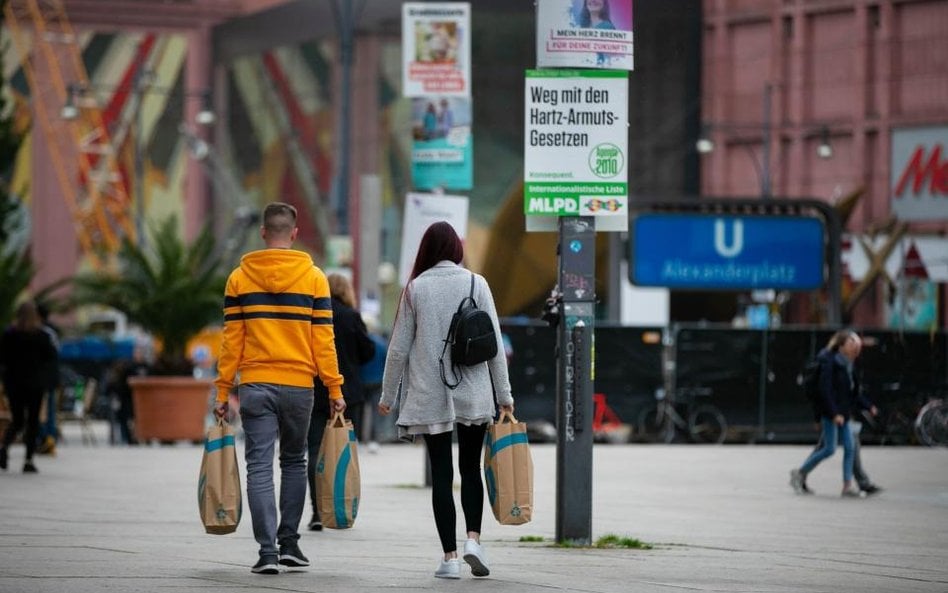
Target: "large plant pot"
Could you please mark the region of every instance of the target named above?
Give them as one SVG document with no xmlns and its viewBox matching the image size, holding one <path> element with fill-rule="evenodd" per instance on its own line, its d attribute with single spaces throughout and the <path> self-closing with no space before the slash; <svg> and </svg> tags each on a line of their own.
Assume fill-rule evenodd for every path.
<svg viewBox="0 0 948 593">
<path fill-rule="evenodd" d="M 154 439 L 165 441 L 173 441 L 177 440 L 202 441 L 205 436 L 205 424 L 209 409 L 212 381 L 208 379 L 199 379 L 183 376 L 146 376 L 129 378 L 133 398 L 136 436 L 142 443 Z"/>
</svg>

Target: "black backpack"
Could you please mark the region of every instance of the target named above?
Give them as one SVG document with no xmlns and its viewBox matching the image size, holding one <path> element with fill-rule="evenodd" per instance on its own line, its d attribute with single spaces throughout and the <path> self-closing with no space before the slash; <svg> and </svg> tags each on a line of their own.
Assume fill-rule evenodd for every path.
<svg viewBox="0 0 948 593">
<path fill-rule="evenodd" d="M 459 366 L 474 366 L 485 362 L 495 357 L 497 353 L 497 339 L 492 318 L 484 311 L 479 309 L 474 298 L 474 277 L 472 273 L 471 280 L 470 294 L 462 299 L 452 319 L 439 362 L 442 381 L 450 389 L 456 388 L 460 383 L 461 379 Z M 450 345 L 451 351 L 452 373 L 456 381 L 452 384 L 446 379 L 444 355 Z"/>
<path fill-rule="evenodd" d="M 818 355 L 807 361 L 804 367 L 802 375 L 802 383 L 804 390 L 804 394 L 810 404 L 813 411 L 814 417 L 818 419 L 821 415 L 822 407 L 821 399 L 819 391 L 819 379 L 821 364 L 821 357 Z"/>
</svg>

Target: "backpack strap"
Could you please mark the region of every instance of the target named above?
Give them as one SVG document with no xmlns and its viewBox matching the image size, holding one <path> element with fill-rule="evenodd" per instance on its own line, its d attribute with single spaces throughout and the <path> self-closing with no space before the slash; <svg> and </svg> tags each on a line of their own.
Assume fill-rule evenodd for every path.
<svg viewBox="0 0 948 593">
<path fill-rule="evenodd" d="M 469 298 L 475 308 L 477 308 L 477 304 L 474 298 L 474 294 L 475 278 L 473 271 L 471 274 L 470 283 L 471 284 L 470 289 Z"/>
</svg>

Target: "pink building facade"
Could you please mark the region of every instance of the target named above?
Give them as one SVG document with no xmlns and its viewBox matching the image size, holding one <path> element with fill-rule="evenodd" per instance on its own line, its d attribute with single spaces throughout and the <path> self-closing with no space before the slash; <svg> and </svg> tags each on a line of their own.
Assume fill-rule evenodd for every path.
<svg viewBox="0 0 948 593">
<path fill-rule="evenodd" d="M 768 183 L 773 197 L 812 197 L 842 204 L 858 195 L 843 227 L 857 259 L 872 260 L 862 248 L 860 239 L 878 253 L 889 235 L 904 229 L 904 239 L 891 252 L 900 261 L 889 265 L 858 298 L 850 300 L 861 281 L 851 269 L 843 284 L 844 317 L 861 326 L 890 326 L 895 287 L 905 288 L 905 277 L 930 283 L 927 305 L 934 309 L 935 324 L 946 326 L 945 281 L 939 271 L 948 252 L 938 254 L 948 227 L 948 1 L 936 0 L 703 0 L 702 136 L 712 140 L 714 148 L 701 157 L 701 189 L 704 196 L 762 196 Z M 924 273 L 906 272 L 905 245 L 914 242 L 936 245 L 922 256 L 930 269 Z M 818 321 L 814 299 L 796 296 L 787 314 L 791 322 Z M 925 200 L 932 208 L 912 217 L 894 200 Z M 833 153 L 818 155 L 819 146 L 828 143 Z M 900 137 L 902 148 L 893 149 L 893 139 Z M 916 193 L 894 197 L 901 180 L 901 193 Z"/>
</svg>

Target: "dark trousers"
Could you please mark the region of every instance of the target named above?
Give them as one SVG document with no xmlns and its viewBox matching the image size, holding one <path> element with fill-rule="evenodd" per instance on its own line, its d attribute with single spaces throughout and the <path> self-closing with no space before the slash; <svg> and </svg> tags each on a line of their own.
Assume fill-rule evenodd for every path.
<svg viewBox="0 0 948 593">
<path fill-rule="evenodd" d="M 454 472 L 452 454 L 452 431 L 424 436 L 431 467 L 432 487 L 432 505 L 436 525 L 444 553 L 457 551 L 456 528 L 456 511 L 453 493 L 453 482 Z M 484 493 L 480 464 L 486 429 L 486 424 L 468 426 L 458 423 L 456 427 L 458 437 L 459 459 L 459 471 L 461 479 L 461 502 L 466 524 L 466 531 L 480 533 L 482 520 Z"/>
<path fill-rule="evenodd" d="M 317 508 L 316 466 L 318 454 L 325 428 L 330 416 L 329 409 L 322 405 L 316 405 L 313 409 L 309 427 L 307 445 L 308 452 L 307 459 L 307 473 L 312 510 L 314 514 L 318 513 Z M 344 416 L 352 421 L 356 436 L 361 440 L 361 429 L 364 403 L 348 404 Z"/>
<path fill-rule="evenodd" d="M 3 439 L 3 449 L 8 448 L 13 442 L 21 431 L 25 429 L 23 440 L 26 447 L 26 461 L 31 460 L 35 450 L 39 426 L 39 418 L 43 395 L 42 389 L 27 389 L 9 388 L 7 393 L 9 401 L 12 418 Z"/>
</svg>

